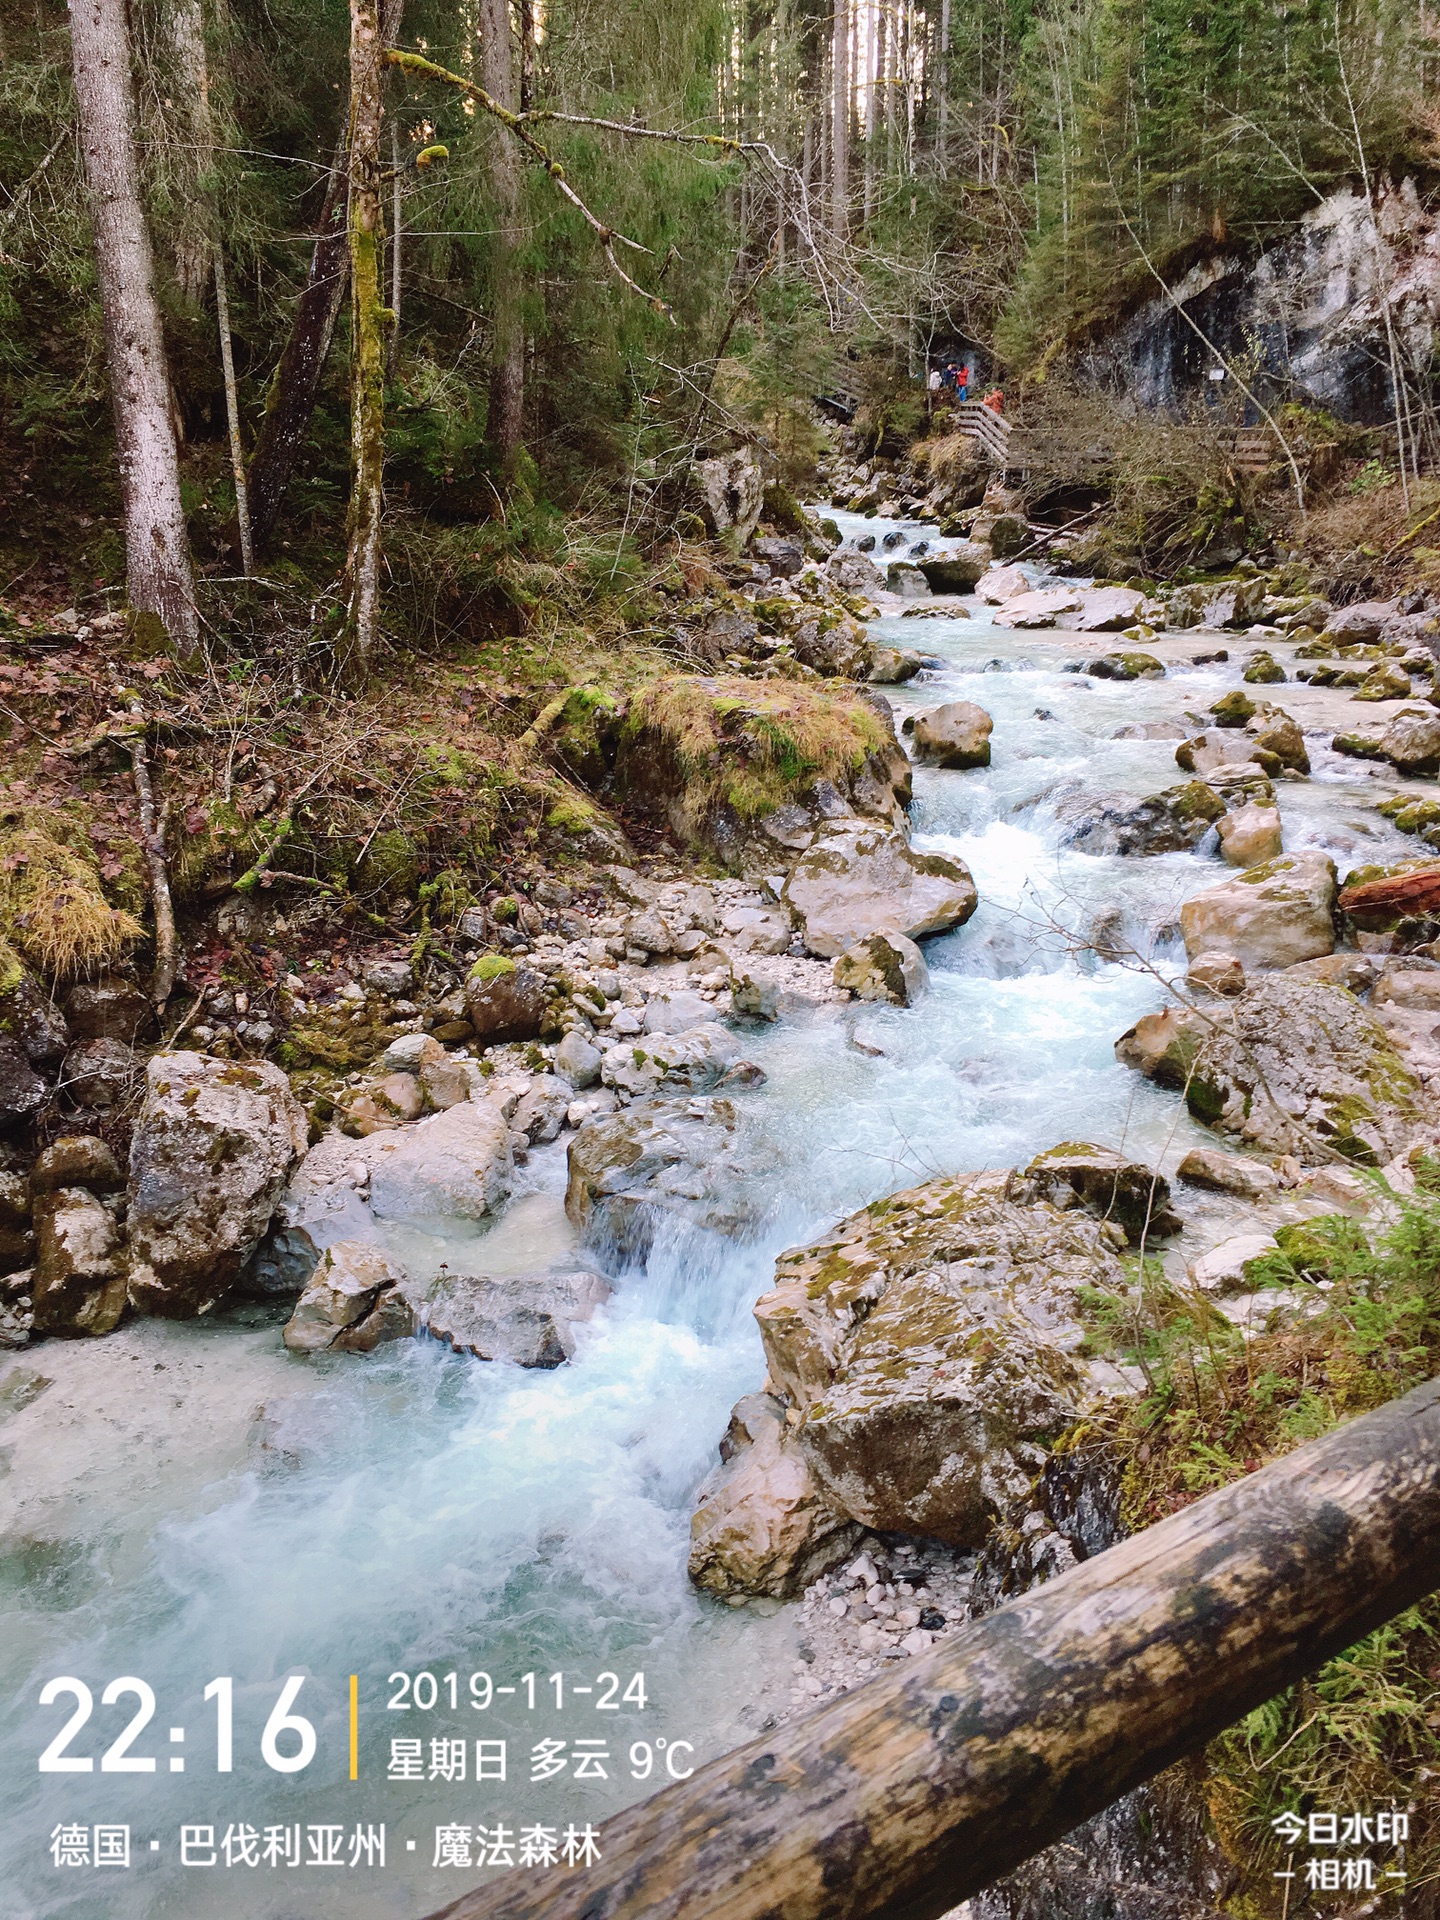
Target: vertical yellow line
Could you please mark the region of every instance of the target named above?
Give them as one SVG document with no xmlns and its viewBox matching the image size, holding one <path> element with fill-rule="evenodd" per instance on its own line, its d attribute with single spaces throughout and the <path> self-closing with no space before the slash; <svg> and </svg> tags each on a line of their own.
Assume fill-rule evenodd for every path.
<svg viewBox="0 0 1440 1920">
<path fill-rule="evenodd" d="M 358 1676 L 352 1673 L 349 1677 L 349 1778 L 353 1781 L 358 1780 Z"/>
</svg>

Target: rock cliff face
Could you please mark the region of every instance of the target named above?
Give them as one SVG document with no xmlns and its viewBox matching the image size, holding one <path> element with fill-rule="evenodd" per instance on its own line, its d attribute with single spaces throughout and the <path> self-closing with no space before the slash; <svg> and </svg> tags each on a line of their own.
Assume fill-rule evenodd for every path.
<svg viewBox="0 0 1440 1920">
<path fill-rule="evenodd" d="M 1295 393 L 1345 419 L 1377 424 L 1392 414 L 1383 314 L 1388 304 L 1403 361 L 1410 367 L 1428 366 L 1440 317 L 1440 224 L 1423 208 L 1412 180 L 1382 181 L 1372 210 L 1362 195 L 1334 192 L 1304 217 L 1287 237 L 1253 258 L 1224 249 L 1195 264 L 1174 288 L 1180 306 L 1224 355 L 1245 357 L 1258 344 L 1271 391 Z M 1207 390 L 1214 357 L 1174 303 L 1162 296 L 1147 302 L 1091 347 L 1081 365 L 1095 384 L 1121 391 L 1138 407 L 1171 408 Z"/>
</svg>

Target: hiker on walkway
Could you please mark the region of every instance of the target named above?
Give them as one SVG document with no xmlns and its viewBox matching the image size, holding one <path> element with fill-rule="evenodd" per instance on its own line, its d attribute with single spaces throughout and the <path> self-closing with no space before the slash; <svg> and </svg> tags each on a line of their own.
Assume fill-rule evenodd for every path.
<svg viewBox="0 0 1440 1920">
<path fill-rule="evenodd" d="M 956 376 L 956 399 L 962 402 L 967 401 L 972 378 L 971 369 L 968 363 L 959 367 Z"/>
<path fill-rule="evenodd" d="M 982 405 L 1003 417 L 1004 409 L 1004 396 L 1002 390 L 994 388 L 983 398 Z"/>
</svg>

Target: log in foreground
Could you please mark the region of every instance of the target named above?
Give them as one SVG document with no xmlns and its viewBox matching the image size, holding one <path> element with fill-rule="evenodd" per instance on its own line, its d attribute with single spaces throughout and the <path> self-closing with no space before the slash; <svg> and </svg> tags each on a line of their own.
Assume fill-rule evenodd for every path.
<svg viewBox="0 0 1440 1920">
<path fill-rule="evenodd" d="M 987 1616 L 937 1650 L 700 1769 L 693 1778 L 619 1814 L 601 1828 L 601 1864 L 560 1877 L 510 1873 L 450 1905 L 430 1920 L 758 1920 L 933 1920 L 1440 1585 L 1440 1381 L 1432 1381 L 1176 1514 Z"/>
</svg>

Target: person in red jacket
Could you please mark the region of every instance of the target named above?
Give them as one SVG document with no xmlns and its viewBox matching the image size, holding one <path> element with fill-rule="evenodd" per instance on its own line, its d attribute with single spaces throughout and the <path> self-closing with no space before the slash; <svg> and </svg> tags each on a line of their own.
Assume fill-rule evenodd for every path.
<svg viewBox="0 0 1440 1920">
<path fill-rule="evenodd" d="M 1004 407 L 1004 396 L 1002 390 L 995 388 L 983 398 L 982 404 L 1003 417 Z"/>
</svg>

